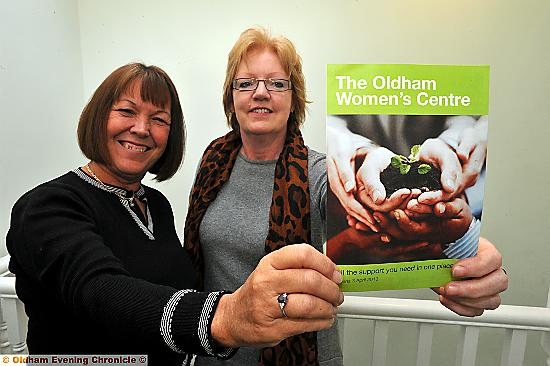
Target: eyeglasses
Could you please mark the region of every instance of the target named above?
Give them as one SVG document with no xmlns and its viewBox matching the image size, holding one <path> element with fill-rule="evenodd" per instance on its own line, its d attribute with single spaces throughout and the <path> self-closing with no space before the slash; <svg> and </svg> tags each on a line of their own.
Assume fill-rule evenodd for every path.
<svg viewBox="0 0 550 366">
<path fill-rule="evenodd" d="M 232 85 L 234 89 L 242 91 L 252 91 L 256 90 L 258 86 L 260 81 L 264 82 L 265 88 L 269 91 L 273 91 L 280 92 L 288 90 L 292 87 L 290 80 L 284 79 L 267 79 L 245 78 L 238 78 L 233 81 Z"/>
</svg>

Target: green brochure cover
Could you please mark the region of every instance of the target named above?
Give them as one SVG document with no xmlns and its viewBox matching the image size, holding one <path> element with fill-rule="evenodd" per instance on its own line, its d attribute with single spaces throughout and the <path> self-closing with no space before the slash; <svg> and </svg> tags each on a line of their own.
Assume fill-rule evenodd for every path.
<svg viewBox="0 0 550 366">
<path fill-rule="evenodd" d="M 452 280 L 451 267 L 456 261 L 476 254 L 480 231 L 486 164 L 489 90 L 489 65 L 371 64 L 328 64 L 327 69 L 327 163 L 329 187 L 327 197 L 327 234 L 326 253 L 341 269 L 344 279 L 342 285 L 343 291 L 362 291 L 438 287 Z"/>
</svg>

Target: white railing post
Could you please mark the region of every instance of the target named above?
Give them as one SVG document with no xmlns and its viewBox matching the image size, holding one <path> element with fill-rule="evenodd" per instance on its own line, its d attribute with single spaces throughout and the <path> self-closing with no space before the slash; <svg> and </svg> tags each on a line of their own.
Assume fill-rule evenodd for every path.
<svg viewBox="0 0 550 366">
<path fill-rule="evenodd" d="M 28 352 L 26 347 L 27 319 L 25 312 L 23 303 L 18 298 L 15 289 L 15 279 L 9 270 L 9 265 L 10 255 L 0 257 L 0 306 L 1 316 L 7 327 L 7 340 L 11 348 L 10 353 L 21 354 L 25 354 Z M 4 324 L 2 323 L 2 330 Z"/>
<path fill-rule="evenodd" d="M 513 329 L 506 329 L 502 352 L 501 361 L 501 366 L 510 366 L 523 365 L 524 356 L 526 344 L 527 336 L 527 331 L 523 330 Z"/>
<path fill-rule="evenodd" d="M 10 343 L 9 344 L 7 329 L 8 329 L 7 324 L 4 320 L 3 313 L 2 315 L 1 303 L 0 305 L 0 353 L 4 354 L 9 353 L 9 349 Z"/>
<path fill-rule="evenodd" d="M 9 267 L 10 255 L 6 255 L 1 257 L 0 258 L 0 294 L 2 298 L 5 296 L 15 296 L 14 278 L 8 278 L 11 274 L 8 267 Z M 8 323 L 7 319 L 9 319 L 2 306 L 2 302 L 0 300 L 0 349 L 2 354 L 11 353 L 13 352 L 10 342 Z"/>
<path fill-rule="evenodd" d="M 477 348 L 479 336 L 480 327 L 472 326 L 461 326 L 461 338 L 458 343 L 456 363 L 457 366 L 474 366 L 475 364 L 477 352 Z"/>
<path fill-rule="evenodd" d="M 23 354 L 27 353 L 26 343 L 27 323 L 27 318 L 24 309 L 23 303 L 16 297 L 3 297 L 0 299 L 4 320 L 5 318 L 8 328 L 8 339 L 12 348 L 12 352 L 16 354 Z"/>
<path fill-rule="evenodd" d="M 434 329 L 433 324 L 423 323 L 418 323 L 418 338 L 417 353 L 417 357 L 416 366 L 428 366 L 430 365 L 432 346 L 433 337 L 433 333 Z"/>
<path fill-rule="evenodd" d="M 371 366 L 385 366 L 386 363 L 387 347 L 389 332 L 389 321 L 375 320 L 374 323 L 374 336 L 372 358 Z"/>
</svg>

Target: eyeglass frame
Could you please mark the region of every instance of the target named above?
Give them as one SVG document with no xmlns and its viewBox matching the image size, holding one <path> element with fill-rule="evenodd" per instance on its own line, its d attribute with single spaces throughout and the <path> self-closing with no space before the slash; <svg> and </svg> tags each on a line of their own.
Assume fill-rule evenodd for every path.
<svg viewBox="0 0 550 366">
<path fill-rule="evenodd" d="M 279 92 L 283 92 L 288 90 L 292 90 L 292 84 L 291 80 L 288 79 L 278 78 L 258 79 L 254 78 L 235 78 L 232 82 L 232 87 L 234 90 L 243 91 L 256 91 L 261 81 L 262 82 L 264 83 L 264 87 L 269 91 Z M 252 80 L 256 82 L 256 86 L 252 89 L 241 89 L 237 87 L 237 82 L 240 80 Z M 270 88 L 273 84 L 274 81 L 283 81 L 288 82 L 288 86 L 287 88 L 283 90 L 271 89 Z M 268 83 L 265 82 L 269 81 L 269 86 L 268 88 Z"/>
</svg>

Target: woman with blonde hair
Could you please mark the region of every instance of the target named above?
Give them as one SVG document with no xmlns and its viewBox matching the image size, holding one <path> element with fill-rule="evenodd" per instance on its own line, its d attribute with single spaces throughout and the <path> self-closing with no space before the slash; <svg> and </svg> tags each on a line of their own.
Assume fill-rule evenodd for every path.
<svg viewBox="0 0 550 366">
<path fill-rule="evenodd" d="M 191 194 L 189 209 L 186 221 L 184 245 L 191 254 L 199 277 L 200 286 L 207 291 L 216 288 L 237 289 L 261 259 L 273 251 L 297 243 L 308 243 L 321 252 L 325 238 L 325 213 L 327 186 L 325 155 L 306 147 L 299 128 L 304 123 L 307 100 L 301 59 L 291 41 L 281 36 L 272 36 L 265 28 L 255 27 L 242 32 L 229 54 L 223 92 L 223 105 L 227 122 L 232 131 L 212 141 L 203 154 Z M 220 362 L 236 365 L 343 365 L 342 354 L 335 325 L 326 331 L 307 332 L 286 339 L 276 346 L 259 349 L 242 347 L 235 357 L 227 361 L 199 358 L 196 365 L 212 365 Z M 478 290 L 451 299 L 462 306 L 458 311 L 471 307 L 486 306 L 488 300 L 492 307 L 505 281 L 499 276 L 480 282 Z M 282 316 L 293 321 L 300 321 L 300 315 L 285 308 L 290 304 L 303 309 L 313 310 L 312 304 L 299 292 L 287 288 L 272 299 L 273 304 L 279 302 Z M 500 255 L 493 245 L 479 254 L 484 257 L 473 259 L 473 265 L 483 262 L 488 272 L 500 267 Z M 486 273 L 472 272 L 474 266 L 466 265 L 465 276 L 481 277 Z"/>
</svg>

